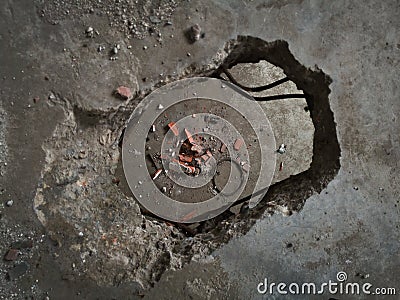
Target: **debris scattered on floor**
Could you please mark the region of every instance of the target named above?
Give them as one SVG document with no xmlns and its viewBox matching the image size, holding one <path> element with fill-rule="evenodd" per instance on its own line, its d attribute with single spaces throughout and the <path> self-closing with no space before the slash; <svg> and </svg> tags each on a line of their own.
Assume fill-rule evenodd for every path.
<svg viewBox="0 0 400 300">
<path fill-rule="evenodd" d="M 17 259 L 19 251 L 16 249 L 9 249 L 4 257 L 4 260 L 9 261 L 13 261 Z"/>
<path fill-rule="evenodd" d="M 286 152 L 286 145 L 285 144 L 281 144 L 277 151 L 278 153 L 283 154 Z"/>
<path fill-rule="evenodd" d="M 190 38 L 192 42 L 198 41 L 200 39 L 201 35 L 201 28 L 198 24 L 194 24 L 196 25 L 191 26 L 190 31 Z"/>
<path fill-rule="evenodd" d="M 94 37 L 94 31 L 93 27 L 88 27 L 85 32 L 87 37 L 92 38 Z"/>
<path fill-rule="evenodd" d="M 161 19 L 158 17 L 153 15 L 149 17 L 149 18 L 152 23 L 157 24 L 161 22 Z"/>
<path fill-rule="evenodd" d="M 242 169 L 246 172 L 248 173 L 250 170 L 250 165 L 246 163 L 243 165 L 242 164 Z"/>
<path fill-rule="evenodd" d="M 97 49 L 97 50 L 99 53 L 105 50 L 105 46 L 99 45 Z"/>
<path fill-rule="evenodd" d="M 56 95 L 55 97 L 54 93 L 51 92 L 49 95 L 48 99 L 52 101 L 56 100 Z"/>
<path fill-rule="evenodd" d="M 133 94 L 130 88 L 124 86 L 120 86 L 116 89 L 115 93 L 120 97 L 125 100 L 130 100 L 133 96 Z"/>
</svg>

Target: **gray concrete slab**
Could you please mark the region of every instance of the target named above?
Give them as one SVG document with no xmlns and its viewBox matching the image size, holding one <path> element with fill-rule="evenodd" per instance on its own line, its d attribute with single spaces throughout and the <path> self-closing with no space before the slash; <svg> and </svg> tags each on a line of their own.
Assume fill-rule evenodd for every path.
<svg viewBox="0 0 400 300">
<path fill-rule="evenodd" d="M 400 8 L 398 1 L 213 1 L 188 1 L 177 3 L 170 18 L 173 24 L 167 26 L 155 25 L 165 39 L 161 46 L 155 34 L 140 40 L 128 40 L 123 33 L 129 25 L 115 20 L 119 18 L 118 11 L 125 2 L 103 1 L 95 6 L 94 16 L 82 1 L 73 1 L 74 9 L 68 6 L 69 14 L 63 10 L 62 1 L 36 2 L 21 0 L 1 3 L 0 32 L 1 122 L 7 129 L 0 136 L 2 159 L 0 184 L 2 205 L 0 209 L 1 248 L 4 253 L 19 239 L 33 239 L 33 248 L 20 250 L 17 262 L 1 262 L 0 294 L 5 299 L 22 299 L 26 297 L 58 299 L 125 299 L 142 297 L 171 299 L 178 298 L 205 299 L 209 298 L 256 299 L 269 296 L 257 293 L 257 285 L 266 278 L 275 282 L 313 282 L 317 284 L 334 279 L 339 271 L 347 272 L 349 282 L 370 283 L 375 287 L 395 287 L 399 294 L 399 225 L 399 100 Z M 217 243 L 217 251 L 212 243 L 185 237 L 183 242 L 193 246 L 190 255 L 181 257 L 181 261 L 171 254 L 170 270 L 165 270 L 162 246 L 157 244 L 160 228 L 150 217 L 144 221 L 155 233 L 146 245 L 153 254 L 148 257 L 151 265 L 139 275 L 146 279 L 149 273 L 154 286 L 145 290 L 120 274 L 136 274 L 134 267 L 124 267 L 126 259 L 120 256 L 119 264 L 90 265 L 92 271 L 88 272 L 77 249 L 80 244 L 76 227 L 61 220 L 50 230 L 42 226 L 33 210 L 33 202 L 50 162 L 44 151 L 53 141 L 79 142 L 79 138 L 53 135 L 64 130 L 53 131 L 68 126 L 68 115 L 80 126 L 87 125 L 105 115 L 113 120 L 113 135 L 118 136 L 123 119 L 128 117 L 135 103 L 126 105 L 112 95 L 112 89 L 125 83 L 134 91 L 148 92 L 158 84 L 189 76 L 207 74 L 222 63 L 230 50 L 228 40 L 236 39 L 238 35 L 249 35 L 270 42 L 277 40 L 286 41 L 292 54 L 299 63 L 312 70 L 320 69 L 331 78 L 329 103 L 333 113 L 341 154 L 339 172 L 326 188 L 308 198 L 302 210 L 291 215 L 261 213 L 254 226 L 233 238 L 227 233 L 226 244 Z M 187 43 L 183 32 L 194 23 L 199 23 L 206 33 L 204 38 L 193 44 Z M 107 53 L 97 53 L 97 46 L 105 44 L 109 50 L 116 42 L 124 46 L 119 59 L 111 62 Z M 25 260 L 31 267 L 19 278 L 9 282 L 5 274 Z M 95 136 L 88 131 L 81 131 L 91 146 L 108 127 L 95 127 Z M 138 19 L 153 13 L 150 0 L 133 11 Z M 365 295 L 352 296 L 325 294 L 314 298 L 365 299 Z M 88 25 L 100 30 L 100 37 L 88 39 L 84 33 Z M 95 177 L 107 173 L 107 169 L 90 173 Z M 311 299 L 310 295 L 299 295 L 291 298 Z M 127 212 L 119 202 L 118 211 Z M 98 185 L 92 194 L 102 191 Z M 5 204 L 10 200 L 14 200 L 12 207 Z M 290 298 L 276 294 L 273 298 Z M 170 229 L 176 235 L 180 234 L 177 229 Z M 383 300 L 397 297 L 382 296 Z M 56 99 L 48 100 L 53 93 Z M 116 163 L 110 166 L 115 172 Z"/>
</svg>

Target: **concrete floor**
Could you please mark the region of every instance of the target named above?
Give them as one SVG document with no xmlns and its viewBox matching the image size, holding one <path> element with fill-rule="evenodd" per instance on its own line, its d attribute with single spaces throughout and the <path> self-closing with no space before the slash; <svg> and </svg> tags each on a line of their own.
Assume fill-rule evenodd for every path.
<svg viewBox="0 0 400 300">
<path fill-rule="evenodd" d="M 398 33 L 400 26 L 400 5 L 398 1 L 202 1 L 180 2 L 173 16 L 174 27 L 164 27 L 165 44 L 153 48 L 154 37 L 130 41 L 109 24 L 105 16 L 74 15 L 52 26 L 41 19 L 32 0 L 2 1 L 0 11 L 0 62 L 1 92 L 0 111 L 2 131 L 0 135 L 1 169 L 0 185 L 2 206 L 0 210 L 1 252 L 5 253 L 11 242 L 27 236 L 35 241 L 31 250 L 21 250 L 20 258 L 30 263 L 29 271 L 19 279 L 8 281 L 4 276 L 14 263 L 1 263 L 0 298 L 9 299 L 31 297 L 35 299 L 97 299 L 155 298 L 168 299 L 184 298 L 201 299 L 260 299 L 312 299 L 309 295 L 292 296 L 260 295 L 256 286 L 266 278 L 274 282 L 314 282 L 318 284 L 336 279 L 337 272 L 347 272 L 349 282 L 369 282 L 375 287 L 395 287 L 400 293 L 399 176 L 399 81 L 400 39 Z M 268 41 L 283 40 L 289 44 L 290 51 L 301 64 L 314 70 L 316 66 L 332 78 L 330 104 L 334 116 L 341 153 L 339 173 L 322 192 L 313 194 L 300 212 L 287 217 L 278 213 L 261 218 L 245 235 L 232 239 L 201 262 L 191 262 L 181 269 L 167 271 L 153 287 L 138 294 L 136 283 L 124 283 L 117 287 L 98 286 L 82 274 L 79 280 L 66 280 L 61 277 L 72 261 L 70 251 L 48 239 L 49 234 L 42 226 L 32 208 L 35 195 L 46 161 L 42 146 L 51 136 L 57 124 L 65 118 L 61 105 L 47 105 L 48 97 L 53 92 L 60 99 L 66 99 L 76 107 L 101 111 L 118 108 L 122 103 L 112 95 L 112 89 L 121 84 L 129 84 L 133 90 L 149 90 L 160 81 L 160 73 L 178 77 L 195 69 L 200 73 L 219 65 L 225 43 L 239 35 L 248 35 Z M 84 32 L 88 25 L 99 28 L 103 44 L 111 45 L 118 42 L 125 46 L 118 61 L 110 61 L 95 51 L 99 41 L 88 41 Z M 205 38 L 194 44 L 185 43 L 183 30 L 198 22 L 206 33 Z M 327 293 L 315 299 L 366 299 L 365 295 L 331 295 Z M 395 299 L 399 296 L 382 296 L 381 299 Z M 11 198 L 14 202 L 10 208 L 6 204 Z M 41 99 L 34 103 L 35 96 Z M 132 49 L 125 48 L 132 43 Z"/>
</svg>

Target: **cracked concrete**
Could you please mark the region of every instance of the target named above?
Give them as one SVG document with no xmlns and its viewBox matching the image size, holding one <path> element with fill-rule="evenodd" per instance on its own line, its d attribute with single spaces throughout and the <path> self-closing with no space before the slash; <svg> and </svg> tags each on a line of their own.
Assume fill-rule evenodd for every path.
<svg viewBox="0 0 400 300">
<path fill-rule="evenodd" d="M 14 199 L 13 207 L 1 206 L 1 248 L 4 253 L 11 243 L 22 237 L 34 240 L 35 246 L 30 252 L 21 252 L 18 259 L 30 262 L 30 270 L 18 280 L 8 282 L 4 276 L 14 263 L 3 262 L 1 266 L 0 294 L 6 299 L 30 297 L 65 299 L 76 297 L 83 299 L 138 298 L 145 294 L 150 298 L 246 298 L 255 299 L 265 297 L 257 293 L 257 284 L 267 277 L 272 281 L 323 282 L 336 277 L 337 272 L 345 271 L 352 282 L 370 282 L 376 287 L 399 287 L 399 155 L 399 76 L 400 41 L 398 35 L 400 6 L 397 1 L 378 2 L 374 1 L 333 2 L 309 1 L 201 1 L 179 2 L 172 16 L 173 25 L 160 28 L 165 39 L 161 47 L 153 36 L 140 40 L 129 40 L 114 27 L 109 27 L 109 21 L 105 15 L 75 14 L 53 26 L 42 20 L 33 2 L 21 0 L 1 3 L 0 44 L 1 106 L 7 115 L 5 139 L 9 155 L 5 157 L 7 164 L 1 170 L 5 175 L 0 178 L 2 204 Z M 161 81 L 168 82 L 189 75 L 205 74 L 221 64 L 227 56 L 224 43 L 240 35 L 257 37 L 268 42 L 280 40 L 287 42 L 290 51 L 300 64 L 313 71 L 320 69 L 331 78 L 329 104 L 333 114 L 340 151 L 340 168 L 333 181 L 310 192 L 302 210 L 289 216 L 264 213 L 249 220 L 245 235 L 234 238 L 214 252 L 208 261 L 190 263 L 180 270 L 165 272 L 152 289 L 145 291 L 134 283 L 124 283 L 117 287 L 97 286 L 77 263 L 71 276 L 71 267 L 76 258 L 59 245 L 68 234 L 80 238 L 75 234 L 82 228 L 73 228 L 53 233 L 44 229 L 31 208 L 45 163 L 45 153 L 41 146 L 51 139 L 58 144 L 59 138 L 52 135 L 65 115 L 61 105 L 48 105 L 48 97 L 54 92 L 57 99 L 66 99 L 76 111 L 87 110 L 98 116 L 107 110 L 121 111 L 121 101 L 112 96 L 112 92 L 118 85 L 127 85 L 134 91 L 146 93 Z M 198 22 L 207 34 L 203 39 L 191 45 L 185 41 L 184 30 Z M 104 43 L 108 48 L 119 42 L 124 48 L 118 61 L 110 61 L 106 53 L 97 53 L 97 46 Z M 90 24 L 101 32 L 100 38 L 87 39 L 84 32 Z M 120 264 L 126 263 L 125 257 L 116 257 Z M 344 298 L 365 299 L 365 295 Z M 311 299 L 305 295 L 292 298 Z M 279 191 L 273 190 L 275 197 L 279 198 Z M 277 295 L 269 298 L 291 298 Z"/>
</svg>

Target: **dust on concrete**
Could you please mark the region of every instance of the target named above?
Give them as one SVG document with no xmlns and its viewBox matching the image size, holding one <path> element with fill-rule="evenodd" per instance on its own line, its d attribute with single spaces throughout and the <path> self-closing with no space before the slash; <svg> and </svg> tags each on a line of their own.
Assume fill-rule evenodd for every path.
<svg viewBox="0 0 400 300">
<path fill-rule="evenodd" d="M 118 187 L 120 178 L 115 177 L 120 158 L 120 151 L 118 144 L 121 132 L 119 128 L 126 122 L 126 114 L 101 114 L 97 116 L 98 123 L 93 126 L 84 125 L 75 115 L 68 102 L 64 102 L 65 118 L 57 127 L 52 136 L 42 145 L 46 155 L 46 163 L 34 202 L 37 215 L 48 231 L 51 239 L 64 249 L 68 249 L 69 255 L 63 258 L 70 267 L 69 273 L 73 275 L 86 274 L 101 285 L 117 285 L 123 282 L 135 281 L 147 288 L 156 282 L 165 270 L 181 268 L 184 263 L 190 261 L 195 254 L 200 259 L 206 258 L 214 247 L 195 238 L 188 238 L 176 227 L 159 220 L 149 219 L 142 215 L 139 206 L 133 198 L 123 193 Z"/>
<path fill-rule="evenodd" d="M 39 14 L 48 22 L 52 24 L 57 24 L 66 19 L 72 19 L 81 17 L 82 15 L 95 16 L 106 16 L 109 20 L 109 26 L 119 31 L 129 38 L 143 39 L 151 35 L 157 37 L 157 42 L 161 44 L 163 39 L 160 28 L 172 25 L 172 16 L 176 9 L 182 1 L 178 0 L 167 1 L 163 0 L 156 1 L 142 0 L 131 1 L 125 0 L 119 0 L 115 1 L 111 0 L 96 1 L 78 0 L 71 1 L 57 0 L 45 1 L 38 5 Z M 93 28 L 93 35 L 101 35 L 95 28 Z"/>
</svg>

